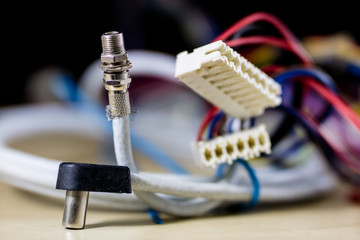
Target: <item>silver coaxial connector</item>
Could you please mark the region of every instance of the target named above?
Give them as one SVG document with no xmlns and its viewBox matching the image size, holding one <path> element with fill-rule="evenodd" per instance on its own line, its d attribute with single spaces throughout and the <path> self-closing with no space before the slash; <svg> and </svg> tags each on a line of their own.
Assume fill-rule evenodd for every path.
<svg viewBox="0 0 360 240">
<path fill-rule="evenodd" d="M 101 55 L 101 62 L 100 67 L 104 72 L 103 82 L 106 90 L 108 91 L 109 104 L 107 110 L 108 115 L 111 119 L 125 116 L 131 114 L 131 107 L 130 103 L 128 90 L 131 80 L 129 73 L 129 70 L 132 66 L 128 58 L 127 53 L 125 49 L 122 33 L 112 31 L 104 33 L 101 37 L 103 51 Z"/>
</svg>

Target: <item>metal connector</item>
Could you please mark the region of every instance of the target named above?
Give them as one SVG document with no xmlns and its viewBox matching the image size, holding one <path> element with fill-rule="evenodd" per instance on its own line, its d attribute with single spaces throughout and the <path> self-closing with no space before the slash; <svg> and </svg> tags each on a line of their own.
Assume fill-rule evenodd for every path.
<svg viewBox="0 0 360 240">
<path fill-rule="evenodd" d="M 123 193 L 132 193 L 131 184 L 130 169 L 125 166 L 102 165 L 96 164 L 76 163 L 64 162 L 59 165 L 58 175 L 56 185 L 56 189 L 66 190 L 65 203 L 63 218 L 63 226 L 69 229 L 82 229 L 85 227 L 87 207 L 89 196 L 89 192 L 100 192 Z"/>
<path fill-rule="evenodd" d="M 125 116 L 131 114 L 131 107 L 129 97 L 128 90 L 131 80 L 129 73 L 129 70 L 132 66 L 128 58 L 125 48 L 122 33 L 113 31 L 104 33 L 101 37 L 103 51 L 101 55 L 101 62 L 100 67 L 104 72 L 103 82 L 105 88 L 108 92 L 109 104 L 107 108 L 107 114 L 111 119 Z"/>
<path fill-rule="evenodd" d="M 89 193 L 88 191 L 72 191 L 68 190 L 67 192 L 66 190 L 65 204 L 62 224 L 65 228 L 74 229 L 83 229 L 85 225 L 86 216 L 86 212 L 88 203 Z"/>
</svg>

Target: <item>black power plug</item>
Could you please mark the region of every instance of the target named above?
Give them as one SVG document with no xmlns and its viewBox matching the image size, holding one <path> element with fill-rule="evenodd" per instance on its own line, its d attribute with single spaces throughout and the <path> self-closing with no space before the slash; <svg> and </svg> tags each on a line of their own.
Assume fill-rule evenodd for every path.
<svg viewBox="0 0 360 240">
<path fill-rule="evenodd" d="M 85 225 L 86 215 L 89 193 L 90 191 L 97 192 L 132 193 L 131 184 L 130 169 L 125 166 L 99 165 L 95 164 L 62 162 L 59 167 L 56 189 L 66 190 L 65 205 L 63 219 L 63 226 L 70 229 L 83 229 Z"/>
</svg>

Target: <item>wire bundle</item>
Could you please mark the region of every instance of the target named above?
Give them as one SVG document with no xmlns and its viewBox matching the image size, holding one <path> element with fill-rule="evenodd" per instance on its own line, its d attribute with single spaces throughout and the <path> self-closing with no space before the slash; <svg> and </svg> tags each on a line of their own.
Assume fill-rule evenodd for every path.
<svg viewBox="0 0 360 240">
<path fill-rule="evenodd" d="M 315 120 L 323 124 L 332 117 L 329 109 L 330 105 L 342 105 L 340 112 L 348 114 L 346 119 L 351 123 L 357 125 L 358 119 L 347 106 L 339 101 L 336 91 L 336 87 L 331 78 L 321 71 L 312 69 L 313 64 L 312 60 L 289 30 L 277 19 L 273 16 L 265 13 L 256 13 L 240 21 L 214 40 L 222 40 L 232 47 L 237 47 L 250 44 L 266 44 L 284 49 L 294 54 L 300 61 L 300 69 L 286 71 L 286 66 L 276 65 L 265 66 L 269 71 L 275 69 L 277 73 L 275 80 L 287 87 L 288 82 L 296 79 L 295 83 L 299 82 L 303 85 L 304 89 L 294 97 L 284 103 L 279 109 L 286 113 L 287 118 L 292 117 L 291 125 L 295 125 L 296 121 L 310 134 L 311 139 L 315 139 L 325 153 L 325 148 L 336 149 L 330 143 L 318 125 L 314 125 Z M 138 198 L 154 209 L 175 215 L 181 216 L 198 215 L 225 204 L 224 200 L 231 201 L 227 204 L 233 205 L 232 201 L 240 200 L 234 195 L 239 186 L 231 185 L 235 183 L 234 179 L 238 179 L 241 175 L 239 165 L 245 168 L 250 177 L 250 183 L 253 188 L 250 202 L 244 206 L 252 207 L 266 196 L 267 183 L 259 181 L 254 169 L 244 160 L 238 159 L 235 164 L 228 166 L 220 166 L 213 182 L 209 185 L 202 183 L 182 182 L 180 186 L 169 182 L 165 183 L 155 179 L 142 179 L 141 174 L 137 174 L 133 163 L 126 163 L 121 159 L 133 159 L 125 153 L 117 152 L 117 164 L 131 166 L 134 182 L 134 192 Z M 198 141 L 202 140 L 205 134 L 205 139 L 210 139 L 218 135 L 222 135 L 236 131 L 240 131 L 255 125 L 255 118 L 249 119 L 235 119 L 228 116 L 216 108 L 211 108 L 201 124 L 197 137 Z M 273 25 L 279 32 L 282 38 L 270 36 L 261 36 L 227 39 L 247 25 L 260 20 L 266 21 Z M 305 116 L 305 112 L 302 108 L 307 106 L 301 102 L 305 100 L 311 89 L 324 98 L 326 111 L 320 116 L 311 117 L 309 113 Z M 123 145 L 126 140 L 119 136 L 114 138 L 115 149 L 119 149 L 119 145 Z M 119 131 L 118 118 L 113 121 L 114 132 Z M 290 126 L 278 141 L 286 137 L 288 132 L 292 130 L 294 126 Z M 327 177 L 312 176 L 316 182 L 320 182 Z M 182 198 L 160 196 L 155 193 L 174 195 Z M 309 141 L 303 141 L 295 147 L 295 151 Z M 286 170 L 280 167 L 278 174 Z M 293 104 L 297 105 L 301 104 L 297 110 Z M 225 191 L 216 190 L 219 186 Z M 304 165 L 311 164 L 309 159 Z M 259 189 L 264 186 L 261 195 Z M 238 123 L 237 130 L 235 125 L 236 121 Z M 297 96 L 304 98 L 299 100 Z M 124 127 L 122 132 L 128 128 Z M 313 150 L 311 154 L 316 155 Z M 305 88 L 310 90 L 305 92 Z"/>
<path fill-rule="evenodd" d="M 248 209 L 260 202 L 276 202 L 295 201 L 325 194 L 332 190 L 334 186 L 333 178 L 321 160 L 320 149 L 335 169 L 354 184 L 359 184 L 359 162 L 356 157 L 360 152 L 358 146 L 350 143 L 349 132 L 357 134 L 360 128 L 359 119 L 343 100 L 339 97 L 337 88 L 330 76 L 315 68 L 312 60 L 290 31 L 275 17 L 266 13 L 256 13 L 241 20 L 215 39 L 224 41 L 230 46 L 244 52 L 245 57 L 254 58 L 253 63 L 257 64 L 256 56 L 263 46 L 269 46 L 284 50 L 292 54 L 297 60 L 283 64 L 279 56 L 271 56 L 272 61 L 262 65 L 262 69 L 283 85 L 283 102 L 282 106 L 265 114 L 264 118 L 236 119 L 227 115 L 217 108 L 211 108 L 204 118 L 197 135 L 197 141 L 250 128 L 274 112 L 281 112 L 280 123 L 272 133 L 273 154 L 266 157 L 266 164 L 254 167 L 249 162 L 239 159 L 233 165 L 221 164 L 213 176 L 203 176 L 191 175 L 141 136 L 141 132 L 131 133 L 129 117 L 113 119 L 112 131 L 105 126 L 103 132 L 113 134 L 115 152 L 117 164 L 130 166 L 134 195 L 101 194 L 97 193 L 91 195 L 89 204 L 122 210 L 139 211 L 149 210 L 149 215 L 158 223 L 162 222 L 156 211 L 163 212 L 178 216 L 195 216 L 206 214 L 222 207 L 237 206 Z M 53 106 L 48 109 L 33 107 L 5 111 L 0 120 L 0 162 L 0 177 L 15 186 L 52 197 L 63 198 L 63 195 L 54 189 L 58 162 L 27 154 L 11 149 L 7 145 L 15 133 L 19 135 L 29 135 L 47 130 L 70 132 L 99 136 L 99 131 L 94 131 L 95 127 L 104 126 L 104 111 L 98 102 L 77 89 L 78 103 L 74 104 L 68 96 L 59 96 L 80 114 L 73 115 L 73 111 Z M 177 174 L 148 173 L 139 171 L 132 153 L 132 145 L 154 161 Z M 258 21 L 269 22 L 278 32 L 275 36 L 243 36 L 248 26 Z M 139 71 L 140 76 L 150 72 L 147 61 Z M 152 57 L 152 67 L 150 75 L 154 75 L 157 59 Z M 169 63 L 168 58 L 156 68 L 163 71 L 164 62 Z M 299 68 L 287 68 L 295 63 Z M 103 90 L 100 82 L 96 91 Z M 134 69 L 140 65 L 133 61 Z M 333 139 L 342 139 L 341 144 Z M 337 130 L 330 133 L 329 128 Z M 75 90 L 69 87 L 69 93 Z M 347 151 L 344 147 L 349 147 L 351 151 Z M 251 44 L 251 48 L 243 48 Z M 96 69 L 98 64 L 93 64 Z"/>
<path fill-rule="evenodd" d="M 260 64 L 262 69 L 283 86 L 283 104 L 275 110 L 283 113 L 283 117 L 272 135 L 272 142 L 275 152 L 268 157 L 284 165 L 290 153 L 293 156 L 299 153 L 312 142 L 318 147 L 335 171 L 344 179 L 358 187 L 360 186 L 360 169 L 359 152 L 360 146 L 355 139 L 360 137 L 360 121 L 359 117 L 340 96 L 338 88 L 330 76 L 316 67 L 313 60 L 293 34 L 289 30 L 279 19 L 269 13 L 259 12 L 243 18 L 217 37 L 214 41 L 222 40 L 228 45 L 236 49 L 253 61 L 255 65 Z M 217 109 L 212 107 L 204 118 L 197 135 L 198 141 L 206 136 L 207 138 L 231 132 L 234 120 Z M 258 22 L 265 22 L 277 31 L 272 35 L 246 35 L 251 26 L 256 29 Z M 291 54 L 292 58 L 286 58 L 287 54 L 272 55 L 265 64 L 256 57 L 262 54 L 269 54 L 263 49 L 267 47 L 274 48 Z M 289 139 L 295 143 L 286 146 L 285 150 L 277 151 Z M 297 133 L 300 125 L 307 135 Z M 242 124 L 247 121 L 254 123 L 255 119 L 250 120 L 241 120 Z M 237 130 L 242 130 L 241 123 Z M 207 134 L 204 133 L 207 127 Z M 282 55 L 286 57 L 281 59 Z"/>
</svg>

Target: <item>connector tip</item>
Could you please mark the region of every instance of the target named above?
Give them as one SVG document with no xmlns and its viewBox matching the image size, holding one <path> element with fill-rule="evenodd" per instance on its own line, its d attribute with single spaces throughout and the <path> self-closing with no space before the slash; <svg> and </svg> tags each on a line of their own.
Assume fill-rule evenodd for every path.
<svg viewBox="0 0 360 240">
<path fill-rule="evenodd" d="M 103 54 L 123 54 L 125 53 L 125 49 L 123 37 L 123 34 L 116 31 L 111 31 L 103 34 L 101 37 L 103 52 Z"/>
</svg>

